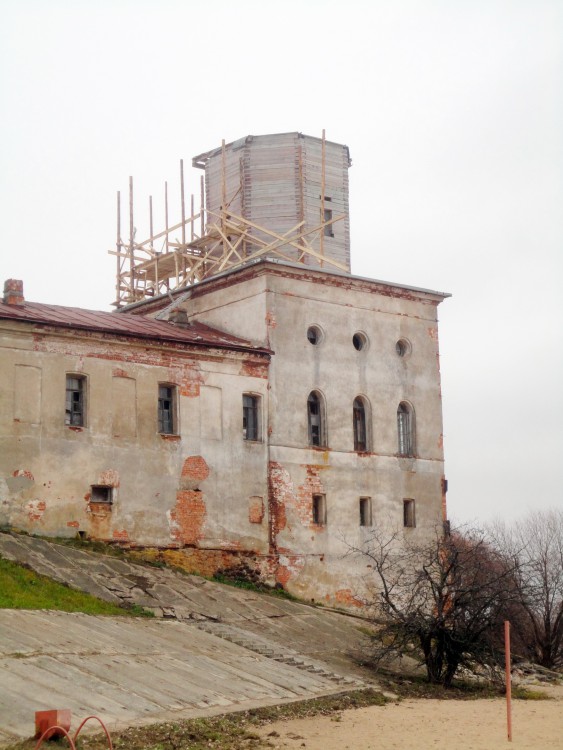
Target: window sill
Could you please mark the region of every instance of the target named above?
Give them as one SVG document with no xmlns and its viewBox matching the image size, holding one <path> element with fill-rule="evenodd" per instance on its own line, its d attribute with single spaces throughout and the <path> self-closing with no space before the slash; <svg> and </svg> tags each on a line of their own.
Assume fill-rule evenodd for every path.
<svg viewBox="0 0 563 750">
<path fill-rule="evenodd" d="M 74 432 L 78 432 L 79 433 L 84 431 L 86 427 L 82 426 L 70 425 L 65 425 L 66 428 Z"/>
<path fill-rule="evenodd" d="M 171 441 L 179 441 L 181 440 L 181 436 L 176 434 L 158 433 L 160 436 L 162 440 Z"/>
</svg>

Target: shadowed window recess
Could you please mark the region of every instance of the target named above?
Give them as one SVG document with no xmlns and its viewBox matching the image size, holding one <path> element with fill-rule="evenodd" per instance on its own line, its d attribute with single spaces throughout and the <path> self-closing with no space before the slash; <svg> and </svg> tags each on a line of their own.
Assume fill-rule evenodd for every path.
<svg viewBox="0 0 563 750">
<path fill-rule="evenodd" d="M 317 391 L 312 391 L 309 395 L 307 402 L 308 426 L 308 439 L 309 445 L 317 447 L 327 447 L 326 421 L 326 413 L 324 399 L 322 395 Z"/>
<path fill-rule="evenodd" d="M 243 436 L 244 440 L 253 441 L 258 441 L 261 439 L 260 430 L 260 397 L 252 394 L 243 394 Z"/>
<path fill-rule="evenodd" d="M 398 446 L 398 452 L 400 456 L 415 456 L 415 417 L 413 408 L 408 402 L 401 402 L 398 407 L 397 412 Z"/>
<path fill-rule="evenodd" d="M 86 414 L 85 410 L 86 402 L 85 394 L 86 392 L 86 377 L 78 375 L 66 375 L 66 395 L 65 418 L 65 424 L 72 426 L 85 426 L 86 422 Z"/>
<path fill-rule="evenodd" d="M 326 525 L 326 499 L 325 495 L 321 494 L 314 494 L 312 497 L 312 520 L 315 525 Z"/>
<path fill-rule="evenodd" d="M 177 390 L 176 386 L 168 384 L 159 384 L 158 389 L 158 432 L 161 434 L 178 434 L 177 403 Z"/>
<path fill-rule="evenodd" d="M 356 397 L 353 403 L 353 424 L 354 446 L 354 451 L 359 452 L 364 452 L 370 450 L 368 435 L 368 424 L 369 408 L 366 401 L 361 397 Z"/>
</svg>

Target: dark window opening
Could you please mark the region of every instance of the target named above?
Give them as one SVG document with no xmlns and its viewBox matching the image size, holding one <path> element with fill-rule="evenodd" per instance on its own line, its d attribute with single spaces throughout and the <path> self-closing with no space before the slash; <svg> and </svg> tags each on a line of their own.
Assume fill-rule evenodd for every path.
<svg viewBox="0 0 563 750">
<path fill-rule="evenodd" d="M 415 501 L 412 499 L 403 499 L 403 521 L 404 527 L 409 528 L 413 528 L 416 526 L 415 511 Z"/>
<path fill-rule="evenodd" d="M 259 409 L 260 397 L 244 394 L 243 397 L 243 438 L 246 440 L 255 441 L 259 441 Z"/>
<path fill-rule="evenodd" d="M 315 392 L 311 392 L 307 400 L 309 444 L 313 446 L 320 447 L 324 446 L 326 442 L 324 431 L 324 423 L 323 404 L 321 396 Z"/>
<path fill-rule="evenodd" d="M 354 348 L 358 351 L 362 351 L 365 347 L 367 343 L 367 337 L 362 332 L 358 332 L 353 335 L 352 340 Z"/>
<path fill-rule="evenodd" d="M 359 504 L 360 522 L 360 526 L 372 526 L 371 502 L 371 498 L 367 497 L 362 497 L 364 498 L 360 498 Z"/>
<path fill-rule="evenodd" d="M 316 326 L 310 326 L 307 330 L 307 339 L 312 345 L 316 345 L 320 343 L 322 339 L 322 334 L 320 329 Z"/>
<path fill-rule="evenodd" d="M 323 218 L 323 222 L 328 222 L 332 222 L 333 216 L 333 212 L 332 208 L 326 208 L 325 204 Z M 329 223 L 323 229 L 324 236 L 330 237 L 334 237 L 333 224 Z M 324 196 L 324 204 L 332 202 L 332 198 L 328 196 Z M 323 196 L 319 196 L 319 200 L 320 199 L 323 204 Z"/>
<path fill-rule="evenodd" d="M 176 406 L 176 390 L 174 386 L 164 385 L 159 385 L 158 390 L 158 432 L 161 434 L 176 434 L 177 425 L 175 412 Z"/>
<path fill-rule="evenodd" d="M 326 509 L 325 496 L 320 494 L 312 495 L 312 517 L 314 525 L 326 525 Z"/>
<path fill-rule="evenodd" d="M 324 220 L 325 224 L 324 229 L 324 236 L 330 237 L 334 237 L 333 224 L 332 225 L 333 215 L 333 210 L 324 208 Z M 327 224 L 326 222 L 332 222 Z"/>
<path fill-rule="evenodd" d="M 395 346 L 396 352 L 399 357 L 404 357 L 411 353 L 411 346 L 409 342 L 405 339 L 401 339 L 397 341 Z"/>
<path fill-rule="evenodd" d="M 366 412 L 366 410 L 363 402 L 360 398 L 356 398 L 353 403 L 353 419 L 354 441 L 354 450 L 357 451 L 362 452 L 367 450 Z"/>
<path fill-rule="evenodd" d="M 85 426 L 85 378 L 80 376 L 68 375 L 66 378 L 66 394 L 65 417 L 65 424 L 73 426 Z"/>
<path fill-rule="evenodd" d="M 96 503 L 112 503 L 113 498 L 112 495 L 113 488 L 111 486 L 103 485 L 91 485 L 91 497 L 90 501 Z"/>
<path fill-rule="evenodd" d="M 400 456 L 414 456 L 415 449 L 414 432 L 414 414 L 412 408 L 409 404 L 403 402 L 399 406 L 397 410 L 398 444 L 398 451 Z"/>
</svg>

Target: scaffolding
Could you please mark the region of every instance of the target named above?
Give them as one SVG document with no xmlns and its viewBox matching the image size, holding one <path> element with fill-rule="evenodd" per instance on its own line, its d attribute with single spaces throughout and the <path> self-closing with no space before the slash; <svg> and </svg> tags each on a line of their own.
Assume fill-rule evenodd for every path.
<svg viewBox="0 0 563 750">
<path fill-rule="evenodd" d="M 292 262 L 311 263 L 322 268 L 326 265 L 348 273 L 348 266 L 325 254 L 324 237 L 332 235 L 332 225 L 346 218 L 346 214 L 333 216 L 331 211 L 325 210 L 326 148 L 325 132 L 323 129 L 321 147 L 321 177 L 318 225 L 306 228 L 304 218 L 282 234 L 231 211 L 230 207 L 237 195 L 243 188 L 242 183 L 232 195 L 227 196 L 225 141 L 221 144 L 221 203 L 217 212 L 206 208 L 204 178 L 200 178 L 199 208 L 196 212 L 194 193 L 190 197 L 190 214 L 186 215 L 183 159 L 180 163 L 180 183 L 181 221 L 171 226 L 169 220 L 168 183 L 164 186 L 164 230 L 154 234 L 152 196 L 149 197 L 149 238 L 137 242 L 134 218 L 133 178 L 129 177 L 129 238 L 124 240 L 122 234 L 121 194 L 117 192 L 117 230 L 116 249 L 108 251 L 116 257 L 116 298 L 113 304 L 117 308 L 192 285 L 206 278 L 243 265 L 262 257 L 273 257 Z"/>
</svg>

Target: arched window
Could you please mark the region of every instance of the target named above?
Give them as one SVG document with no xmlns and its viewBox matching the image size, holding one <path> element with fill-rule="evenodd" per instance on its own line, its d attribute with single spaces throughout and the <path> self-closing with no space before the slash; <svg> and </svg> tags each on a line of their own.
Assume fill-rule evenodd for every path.
<svg viewBox="0 0 563 750">
<path fill-rule="evenodd" d="M 415 452 L 415 426 L 414 411 L 411 405 L 406 402 L 401 402 L 398 407 L 397 412 L 398 436 L 398 453 L 402 456 L 414 456 Z"/>
<path fill-rule="evenodd" d="M 317 391 L 312 391 L 309 395 L 307 402 L 308 424 L 308 437 L 309 445 L 314 446 L 323 447 L 327 445 L 326 432 L 326 425 L 324 400 L 321 394 Z"/>
<path fill-rule="evenodd" d="M 368 451 L 368 440 L 367 409 L 364 401 L 361 397 L 357 397 L 353 403 L 353 423 L 354 445 L 354 451 L 363 452 Z"/>
</svg>

